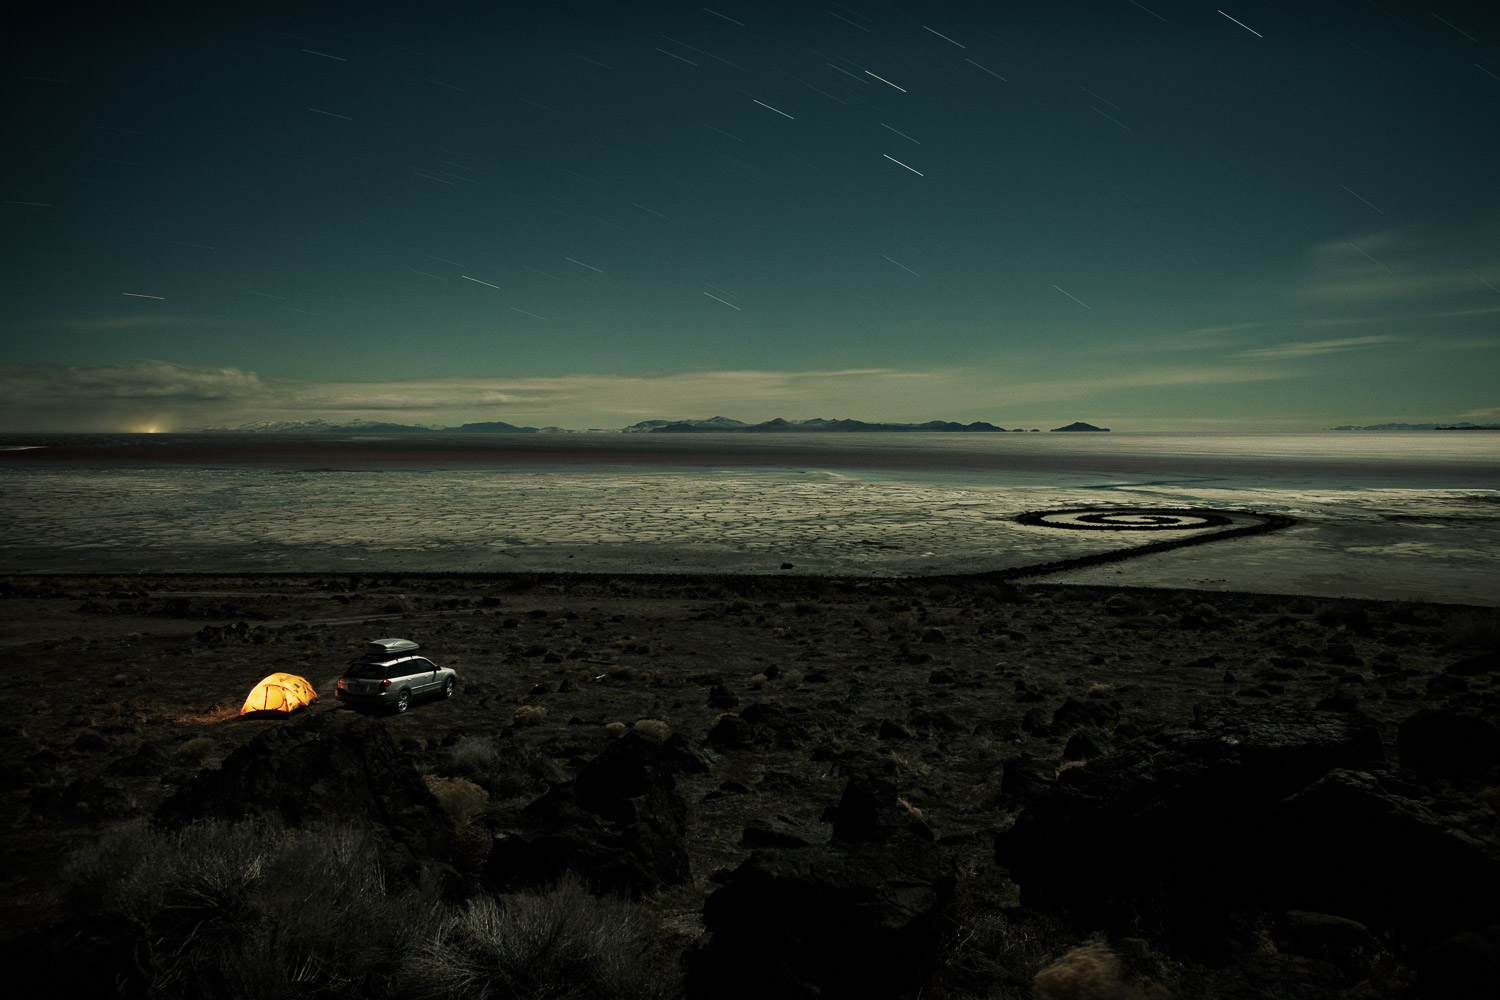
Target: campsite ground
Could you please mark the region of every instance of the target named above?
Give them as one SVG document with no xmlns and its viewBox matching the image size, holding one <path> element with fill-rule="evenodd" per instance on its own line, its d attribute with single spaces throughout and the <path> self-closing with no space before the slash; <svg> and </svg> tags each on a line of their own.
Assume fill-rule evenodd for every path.
<svg viewBox="0 0 1500 1000">
<path fill-rule="evenodd" d="M 747 819 L 780 815 L 815 828 L 844 785 L 837 761 L 854 754 L 894 764 L 900 791 L 944 843 L 981 912 L 1015 905 L 1018 889 L 994 863 L 990 837 L 1014 822 L 1017 808 L 1000 793 L 1005 763 L 1027 753 L 1052 771 L 1063 767 L 1071 728 L 1054 724 L 1055 711 L 1069 702 L 1108 705 L 1109 724 L 1090 731 L 1097 755 L 1132 738 L 1190 724 L 1198 702 L 1309 708 L 1339 698 L 1375 720 L 1392 754 L 1397 724 L 1421 708 L 1449 702 L 1444 667 L 1500 645 L 1496 609 L 1222 593 L 784 577 L 367 575 L 0 578 L 0 638 L 13 668 L 9 718 L 0 723 L 4 759 L 3 938 L 56 919 L 61 872 L 72 852 L 114 823 L 149 814 L 176 788 L 282 720 L 239 721 L 238 706 L 257 679 L 278 670 L 305 676 L 322 696 L 314 712 L 335 712 L 332 681 L 363 642 L 386 635 L 411 638 L 435 661 L 458 669 L 461 693 L 451 701 L 422 704 L 384 723 L 421 772 L 434 772 L 481 747 L 516 772 L 510 803 L 492 794 L 489 810 L 526 801 L 551 777 L 563 781 L 628 727 L 652 719 L 700 743 L 724 711 L 767 702 L 800 712 L 805 738 L 740 749 L 721 748 L 709 773 L 682 775 L 693 882 L 647 901 L 683 941 L 696 934 L 715 871 L 735 866 L 750 853 L 739 841 Z M 1218 973 L 1177 962 L 1159 985 L 1179 996 L 1257 995 L 1211 984 Z M 1059 928 L 1054 940 L 1034 943 L 1012 972 L 1025 977 L 1079 940 Z M 1493 717 L 1500 704 L 1500 685 L 1491 671 L 1464 679 L 1464 697 Z M 1452 790 L 1480 804 L 1497 801 L 1482 782 Z"/>
</svg>

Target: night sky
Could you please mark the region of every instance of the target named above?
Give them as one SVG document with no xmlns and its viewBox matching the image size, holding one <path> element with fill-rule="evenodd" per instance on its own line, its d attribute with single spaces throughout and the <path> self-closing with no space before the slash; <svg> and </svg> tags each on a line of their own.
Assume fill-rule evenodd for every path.
<svg viewBox="0 0 1500 1000">
<path fill-rule="evenodd" d="M 175 5 L 76 6 L 8 24 L 5 42 L 0 430 L 156 430 L 309 419 L 451 425 L 472 421 L 611 428 L 656 417 L 946 419 L 1032 426 L 1082 419 L 1119 429 L 1301 429 L 1392 421 L 1495 421 L 1500 411 L 1500 15 L 1470 3 L 1059 0 L 1050 3 L 547 3 L 520 15 L 493 4 L 232 5 L 185 17 Z"/>
</svg>

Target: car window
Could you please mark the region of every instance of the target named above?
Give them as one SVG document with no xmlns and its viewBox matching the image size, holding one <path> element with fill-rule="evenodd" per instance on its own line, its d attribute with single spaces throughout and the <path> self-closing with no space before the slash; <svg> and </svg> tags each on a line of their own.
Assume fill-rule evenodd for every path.
<svg viewBox="0 0 1500 1000">
<path fill-rule="evenodd" d="M 388 667 L 384 664 L 376 662 L 358 660 L 351 663 L 344 673 L 344 677 L 366 679 L 386 679 L 388 675 Z"/>
</svg>

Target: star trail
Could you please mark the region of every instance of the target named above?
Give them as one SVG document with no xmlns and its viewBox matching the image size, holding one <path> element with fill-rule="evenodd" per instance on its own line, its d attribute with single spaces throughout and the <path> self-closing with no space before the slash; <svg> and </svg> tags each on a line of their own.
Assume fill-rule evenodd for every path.
<svg viewBox="0 0 1500 1000">
<path fill-rule="evenodd" d="M 731 416 L 1028 422 L 1079 408 L 1121 426 L 1307 427 L 1403 420 L 1494 419 L 1500 358 L 1500 53 L 1496 14 L 1466 5 L 1339 2 L 1303 7 L 1088 0 L 1064 4 L 569 4 L 513 13 L 491 5 L 366 5 L 352 12 L 235 3 L 187 16 L 109 7 L 32 15 L 5 38 L 7 156 L 0 168 L 5 343 L 0 428 L 116 429 L 141 423 L 193 426 L 322 416 L 327 384 L 369 383 L 371 410 L 341 402 L 340 415 L 448 425 L 479 419 L 585 428 L 699 414 L 672 386 L 711 379 Z M 750 372 L 819 387 L 815 396 L 756 395 Z M 1334 350 L 1283 353 L 1285 345 L 1336 343 Z"/>
</svg>

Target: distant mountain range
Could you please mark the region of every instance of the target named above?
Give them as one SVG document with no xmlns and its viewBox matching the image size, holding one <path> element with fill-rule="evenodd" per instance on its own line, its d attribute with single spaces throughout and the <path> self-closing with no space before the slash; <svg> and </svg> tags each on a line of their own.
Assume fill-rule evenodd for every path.
<svg viewBox="0 0 1500 1000">
<path fill-rule="evenodd" d="M 762 433 L 978 432 L 987 433 L 1022 432 L 1027 428 L 1008 429 L 981 421 L 962 423 L 935 420 L 922 423 L 900 423 L 868 422 L 850 419 L 772 420 L 751 424 L 721 416 L 705 419 L 671 420 L 660 419 L 643 421 L 621 429 L 617 433 L 720 433 L 727 432 Z M 477 433 L 578 433 L 567 428 L 520 426 L 498 421 L 468 423 L 455 427 L 412 425 L 378 421 L 356 420 L 338 423 L 315 419 L 304 421 L 267 421 L 231 427 L 222 426 L 199 428 L 204 433 L 330 434 Z M 1077 422 L 1051 430 L 1058 431 L 1108 431 L 1087 423 Z"/>
<path fill-rule="evenodd" d="M 720 416 L 703 420 L 645 421 L 623 429 L 629 433 L 713 433 L 732 432 L 757 433 L 860 432 L 1004 432 L 1008 429 L 982 421 L 965 424 L 936 420 L 918 424 L 900 423 L 874 423 L 848 419 L 831 420 L 820 418 L 792 421 L 779 418 L 755 424 L 749 424 Z"/>
</svg>

